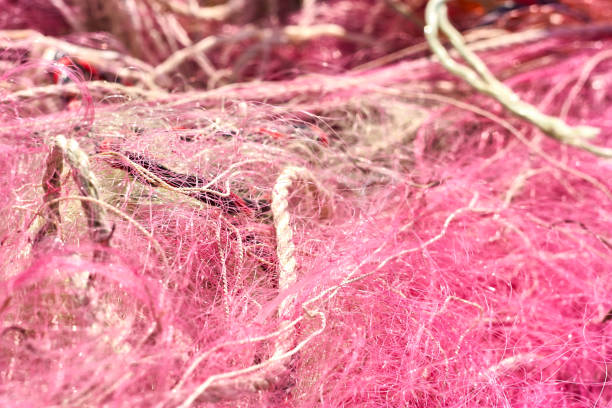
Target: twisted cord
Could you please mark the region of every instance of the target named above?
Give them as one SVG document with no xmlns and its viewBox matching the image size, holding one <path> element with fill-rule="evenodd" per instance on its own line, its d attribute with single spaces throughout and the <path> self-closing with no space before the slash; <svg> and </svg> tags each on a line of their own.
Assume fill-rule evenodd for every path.
<svg viewBox="0 0 612 408">
<path fill-rule="evenodd" d="M 79 190 L 82 195 L 99 201 L 98 185 L 97 178 L 90 168 L 88 155 L 82 150 L 74 139 L 67 139 L 62 135 L 55 137 L 55 146 L 62 151 L 64 157 L 71 167 L 73 178 Z M 113 231 L 113 229 L 107 221 L 107 216 L 105 208 L 99 205 L 94 201 L 80 201 L 85 213 L 92 240 L 97 243 L 108 245 Z"/>
<path fill-rule="evenodd" d="M 524 101 L 507 86 L 500 81 L 492 74 L 484 63 L 474 52 L 467 48 L 463 37 L 452 25 L 448 19 L 446 0 L 430 0 L 426 8 L 426 19 L 427 25 L 423 31 L 432 51 L 438 58 L 440 62 L 448 71 L 464 80 L 481 93 L 491 96 L 516 116 L 533 124 L 545 133 L 558 141 L 577 147 L 601 157 L 612 157 L 612 149 L 598 146 L 589 143 L 585 140 L 598 136 L 600 128 L 586 126 L 576 126 L 572 127 L 559 118 L 547 115 L 541 112 L 534 106 Z M 467 65 L 463 65 L 452 59 L 438 38 L 438 31 L 442 31 Z"/>
<path fill-rule="evenodd" d="M 293 241 L 293 232 L 290 222 L 290 215 L 288 210 L 289 202 L 289 188 L 300 179 L 306 182 L 328 197 L 326 201 L 331 207 L 331 200 L 327 191 L 321 186 L 312 173 L 304 168 L 291 166 L 284 169 L 277 179 L 273 188 L 271 208 L 273 214 L 276 233 L 277 247 L 277 254 L 279 266 L 279 279 L 278 286 L 281 293 L 291 287 L 297 280 L 297 263 L 294 255 L 295 251 L 295 245 Z M 292 331 L 286 331 L 276 339 L 273 358 L 283 354 L 292 347 Z M 297 295 L 293 294 L 284 299 L 280 304 L 278 314 L 281 319 L 281 328 L 285 327 L 289 320 L 291 307 Z"/>
</svg>

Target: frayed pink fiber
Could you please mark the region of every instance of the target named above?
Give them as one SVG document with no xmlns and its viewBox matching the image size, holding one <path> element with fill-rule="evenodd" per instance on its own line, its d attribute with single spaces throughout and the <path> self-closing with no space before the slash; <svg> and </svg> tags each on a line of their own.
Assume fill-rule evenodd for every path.
<svg viewBox="0 0 612 408">
<path fill-rule="evenodd" d="M 423 1 L 344 1 L 262 2 L 112 1 L 113 13 L 96 2 L 55 0 L 38 4 L 0 0 L 0 7 L 22 16 L 10 24 L 0 17 L 0 219 L 0 407 L 602 407 L 611 406 L 612 322 L 612 166 L 609 160 L 551 138 L 445 71 L 421 42 Z M 538 5 L 502 17 L 517 34 L 480 28 L 465 37 L 492 72 L 524 100 L 571 125 L 591 125 L 601 130 L 590 144 L 612 148 L 612 29 L 607 16 L 593 11 L 607 2 L 579 6 L 570 0 L 558 9 Z M 451 6 L 451 16 L 460 28 L 482 20 L 462 1 Z M 58 18 L 42 24 L 40 14 Z"/>
</svg>

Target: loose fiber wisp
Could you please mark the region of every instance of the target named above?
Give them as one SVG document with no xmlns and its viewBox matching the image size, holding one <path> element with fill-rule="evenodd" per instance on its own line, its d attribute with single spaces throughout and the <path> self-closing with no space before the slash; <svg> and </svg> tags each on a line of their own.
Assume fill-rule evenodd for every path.
<svg viewBox="0 0 612 408">
<path fill-rule="evenodd" d="M 99 1 L 0 1 L 0 7 L 21 19 L 0 19 L 0 406 L 18 407 L 611 407 L 612 319 L 612 25 L 605 1 L 516 2 L 512 9 L 463 1 L 346 0 L 277 2 L 149 0 Z"/>
</svg>

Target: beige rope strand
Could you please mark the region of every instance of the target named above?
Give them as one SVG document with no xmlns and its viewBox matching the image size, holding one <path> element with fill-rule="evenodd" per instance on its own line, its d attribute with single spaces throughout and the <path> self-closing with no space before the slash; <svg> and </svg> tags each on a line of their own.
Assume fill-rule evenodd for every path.
<svg viewBox="0 0 612 408">
<path fill-rule="evenodd" d="M 312 173 L 304 168 L 291 166 L 284 169 L 278 178 L 273 188 L 271 207 L 276 231 L 277 247 L 277 254 L 279 265 L 279 281 L 278 286 L 281 293 L 297 282 L 297 263 L 294 255 L 295 247 L 293 240 L 293 232 L 290 222 L 290 215 L 288 210 L 289 188 L 298 181 L 302 180 L 315 186 L 316 190 L 328 196 L 326 202 L 331 203 L 328 193 L 317 181 Z M 275 349 L 272 359 L 277 358 L 293 347 L 293 331 L 287 331 L 278 337 L 275 343 Z M 278 314 L 281 319 L 281 328 L 288 324 L 291 308 L 297 296 L 294 294 L 285 298 L 280 304 Z M 286 360 L 282 360 L 283 365 Z"/>
<path fill-rule="evenodd" d="M 277 254 L 279 265 L 279 291 L 284 291 L 297 281 L 296 261 L 294 256 L 295 248 L 293 240 L 293 233 L 290 223 L 290 215 L 288 211 L 289 188 L 295 183 L 300 180 L 310 183 L 316 190 L 326 196 L 327 206 L 332 207 L 329 193 L 322 187 L 311 172 L 306 169 L 301 167 L 290 166 L 285 168 L 277 179 L 272 192 L 272 199 L 271 208 L 273 216 L 276 233 L 277 247 Z M 294 297 L 293 295 L 283 301 L 279 309 L 279 315 L 283 317 Z M 328 210 L 323 213 L 327 214 Z"/>
<path fill-rule="evenodd" d="M 99 201 L 98 185 L 97 178 L 90 168 L 88 155 L 82 150 L 74 139 L 67 139 L 62 135 L 55 137 L 55 144 L 63 153 L 64 158 L 71 165 L 73 178 L 80 192 L 83 196 L 92 198 L 95 201 L 80 201 L 86 215 L 91 237 L 94 242 L 108 245 L 112 234 L 113 229 L 107 221 L 106 209 L 102 206 L 98 205 L 96 201 Z"/>
<path fill-rule="evenodd" d="M 559 118 L 547 115 L 541 112 L 534 106 L 524 101 L 507 86 L 500 81 L 492 74 L 484 63 L 474 52 L 467 48 L 463 37 L 452 25 L 448 19 L 445 0 L 430 0 L 426 8 L 426 17 L 427 25 L 424 32 L 431 49 L 438 58 L 440 62 L 448 71 L 464 80 L 481 93 L 491 96 L 516 116 L 533 124 L 545 133 L 559 141 L 585 150 L 601 157 L 612 157 L 612 149 L 598 146 L 588 143 L 587 140 L 598 135 L 601 129 L 588 126 L 576 126 L 572 127 Z M 438 38 L 438 31 L 442 31 L 467 65 L 463 65 L 453 60 Z"/>
<path fill-rule="evenodd" d="M 282 291 L 286 289 L 297 280 L 296 267 L 296 261 L 294 256 L 295 248 L 293 240 L 293 232 L 290 223 L 290 216 L 288 210 L 288 204 L 289 188 L 295 179 L 299 178 L 301 173 L 306 170 L 296 167 L 287 167 L 278 178 L 273 188 L 271 206 L 276 233 L 277 245 L 277 253 L 279 265 L 279 290 Z"/>
<path fill-rule="evenodd" d="M 221 265 L 221 273 L 223 296 L 223 300 L 224 310 L 227 318 L 229 319 L 230 315 L 230 309 L 228 301 L 229 297 L 229 291 L 227 275 L 227 269 L 226 254 L 225 250 L 221 241 L 221 220 L 219 219 L 215 233 L 217 242 Z"/>
<path fill-rule="evenodd" d="M 46 170 L 42 182 L 42 186 L 45 193 L 43 200 L 46 204 L 60 197 L 61 192 L 61 177 L 63 170 L 63 155 L 61 149 L 57 146 L 53 146 L 46 163 Z M 59 202 L 55 202 L 49 205 L 45 210 L 45 223 L 38 231 L 33 241 L 35 245 L 41 241 L 45 236 L 55 235 L 59 231 L 61 220 Z"/>
</svg>

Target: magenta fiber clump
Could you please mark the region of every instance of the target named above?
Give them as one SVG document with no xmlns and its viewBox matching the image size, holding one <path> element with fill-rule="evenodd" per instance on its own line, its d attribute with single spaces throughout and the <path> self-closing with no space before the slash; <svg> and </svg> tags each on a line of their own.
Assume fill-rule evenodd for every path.
<svg viewBox="0 0 612 408">
<path fill-rule="evenodd" d="M 612 17 L 607 0 L 578 1 L 358 0 L 199 0 L 0 0 L 0 251 L 0 406 L 5 407 L 566 407 L 612 407 L 612 165 Z"/>
</svg>

